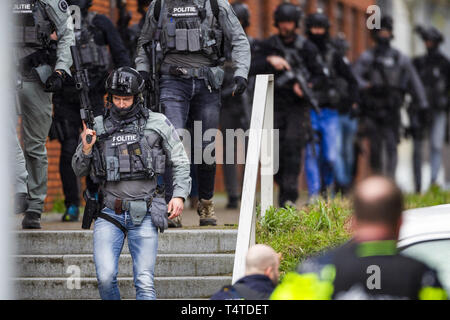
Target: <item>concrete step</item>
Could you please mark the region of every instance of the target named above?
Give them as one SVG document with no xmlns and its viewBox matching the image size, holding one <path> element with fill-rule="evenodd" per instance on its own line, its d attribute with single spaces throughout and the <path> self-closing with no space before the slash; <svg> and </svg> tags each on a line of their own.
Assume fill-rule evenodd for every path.
<svg viewBox="0 0 450 320">
<path fill-rule="evenodd" d="M 235 250 L 237 234 L 237 229 L 169 229 L 159 236 L 158 252 L 162 254 L 187 254 L 191 253 L 195 254 L 206 253 L 229 253 Z M 89 230 L 61 230 L 59 231 L 19 231 L 15 232 L 17 239 L 17 254 L 22 255 L 59 255 L 92 254 L 93 250 L 93 232 Z M 125 242 L 123 253 L 129 253 L 127 243 Z"/>
<path fill-rule="evenodd" d="M 94 278 L 80 278 L 79 289 L 77 289 L 76 284 L 73 280 L 66 278 L 14 278 L 17 291 L 17 299 L 43 299 L 47 300 L 80 299 L 100 299 L 97 286 L 97 280 Z M 209 276 L 207 277 L 155 277 L 155 286 L 158 299 L 171 299 L 208 298 L 223 286 L 231 284 L 231 276 Z M 119 277 L 118 282 L 122 299 L 135 299 L 135 289 L 133 279 L 129 277 Z"/>
<path fill-rule="evenodd" d="M 232 272 L 234 260 L 234 254 L 158 254 L 155 270 L 155 276 L 159 277 L 192 276 L 211 276 L 231 274 Z M 82 255 L 23 255 L 15 256 L 16 266 L 16 276 L 30 278 L 34 277 L 38 278 L 49 277 L 69 277 L 73 270 L 74 266 L 79 268 L 81 277 L 96 277 L 93 255 L 87 254 Z M 118 277 L 133 277 L 133 272 L 132 260 L 130 254 L 122 254 L 119 260 Z"/>
</svg>

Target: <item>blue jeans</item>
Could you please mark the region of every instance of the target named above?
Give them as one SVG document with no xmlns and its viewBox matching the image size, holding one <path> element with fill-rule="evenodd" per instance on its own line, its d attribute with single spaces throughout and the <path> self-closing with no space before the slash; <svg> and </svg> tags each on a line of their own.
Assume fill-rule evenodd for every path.
<svg viewBox="0 0 450 320">
<path fill-rule="evenodd" d="M 352 181 L 354 164 L 354 146 L 355 136 L 357 129 L 357 120 L 352 118 L 347 114 L 339 115 L 339 128 L 337 132 L 337 157 L 335 167 L 335 175 L 336 181 L 340 186 L 345 187 L 349 187 Z"/>
<path fill-rule="evenodd" d="M 134 283 L 136 290 L 136 299 L 141 300 L 152 300 L 156 299 L 156 292 L 154 286 L 154 272 L 157 253 L 158 241 L 158 233 L 156 228 L 152 223 L 150 214 L 146 215 L 141 225 L 137 226 L 133 225 L 128 212 L 119 215 L 109 208 L 104 208 L 103 213 L 110 215 L 121 223 L 128 231 L 127 235 L 129 248 L 133 263 L 133 269 Z M 125 237 L 123 232 L 113 224 L 99 217 L 95 222 L 94 227 L 94 259 L 99 291 L 101 299 L 106 300 L 120 300 L 120 293 L 117 283 L 118 265 L 119 259 L 123 246 Z"/>
<path fill-rule="evenodd" d="M 316 142 L 314 146 L 315 150 L 313 152 L 313 146 L 310 142 L 306 148 L 305 167 L 309 196 L 317 196 L 325 188 L 329 187 L 334 181 L 334 169 L 337 157 L 337 137 L 339 129 L 339 116 L 338 111 L 326 108 L 322 108 L 319 115 L 313 110 L 310 111 L 311 119 L 311 125 L 315 133 Z"/>
<path fill-rule="evenodd" d="M 203 140 L 205 132 L 211 129 L 218 130 L 221 103 L 220 102 L 220 90 L 214 90 L 210 91 L 207 87 L 204 80 L 200 79 L 185 79 L 173 76 L 163 75 L 160 80 L 160 98 L 163 108 L 163 112 L 176 129 L 186 129 L 194 126 L 188 122 L 201 121 L 201 132 L 197 132 L 197 136 L 201 133 L 201 143 L 197 143 L 194 139 L 195 135 L 192 136 L 191 144 L 193 144 L 194 153 L 191 160 L 192 164 L 196 160 L 202 163 L 194 163 L 197 169 L 198 193 L 199 198 L 207 200 L 213 198 L 216 168 L 215 163 L 205 162 L 203 157 L 205 149 L 212 150 L 215 148 L 215 135 L 210 139 Z M 165 178 L 166 190 L 166 201 L 170 201 L 173 192 L 171 167 L 166 170 Z M 201 159 L 195 159 L 194 154 L 202 155 Z M 210 153 L 215 157 L 215 151 Z"/>
</svg>

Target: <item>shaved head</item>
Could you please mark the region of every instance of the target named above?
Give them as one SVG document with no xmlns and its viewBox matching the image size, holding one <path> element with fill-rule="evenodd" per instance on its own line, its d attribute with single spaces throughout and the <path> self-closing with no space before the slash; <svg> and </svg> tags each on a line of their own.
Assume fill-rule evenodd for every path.
<svg viewBox="0 0 450 320">
<path fill-rule="evenodd" d="M 272 275 L 278 279 L 279 255 L 269 246 L 261 244 L 257 244 L 249 248 L 246 258 L 246 275 L 257 274 L 264 274 L 272 272 L 276 274 Z M 268 276 L 271 278 L 273 276 Z"/>
<path fill-rule="evenodd" d="M 382 224 L 395 227 L 401 217 L 403 209 L 403 196 L 401 191 L 393 181 L 387 178 L 380 176 L 374 176 L 366 179 L 357 185 L 354 194 L 354 214 L 357 220 L 361 222 L 368 222 Z"/>
</svg>

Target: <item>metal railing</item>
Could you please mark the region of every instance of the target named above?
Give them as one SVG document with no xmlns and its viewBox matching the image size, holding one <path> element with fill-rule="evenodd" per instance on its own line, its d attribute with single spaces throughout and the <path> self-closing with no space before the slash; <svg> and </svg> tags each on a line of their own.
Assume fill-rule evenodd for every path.
<svg viewBox="0 0 450 320">
<path fill-rule="evenodd" d="M 256 206 L 255 202 L 259 168 L 261 176 L 261 200 L 260 204 L 261 208 L 261 216 L 263 217 L 267 209 L 273 205 L 274 146 L 274 129 L 273 131 L 274 115 L 273 97 L 274 91 L 274 79 L 273 75 L 258 75 L 256 79 L 248 144 L 242 193 L 238 232 L 235 255 L 232 283 L 234 283 L 245 274 L 245 259 L 249 247 L 255 243 Z"/>
</svg>

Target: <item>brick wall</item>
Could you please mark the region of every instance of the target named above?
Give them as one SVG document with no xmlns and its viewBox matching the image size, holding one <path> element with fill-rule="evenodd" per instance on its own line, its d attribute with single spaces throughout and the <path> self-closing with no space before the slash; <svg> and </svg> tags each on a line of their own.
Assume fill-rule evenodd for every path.
<svg viewBox="0 0 450 320">
<path fill-rule="evenodd" d="M 308 1 L 300 1 L 304 3 L 303 7 L 306 12 L 314 11 L 318 7 L 323 7 L 325 11 L 331 18 L 333 35 L 340 31 L 345 33 L 352 46 L 349 56 L 350 59 L 355 59 L 365 48 L 368 44 L 367 37 L 368 33 L 364 25 L 364 18 L 366 8 L 375 2 L 370 0 L 348 0 L 344 1 L 332 0 L 325 1 L 312 0 Z M 251 13 L 251 25 L 249 31 L 250 35 L 257 38 L 262 38 L 277 32 L 273 25 L 273 13 L 277 5 L 283 1 L 277 0 L 246 0 L 242 2 L 248 3 Z M 48 177 L 48 193 L 45 203 L 45 210 L 51 210 L 53 203 L 56 199 L 63 199 L 63 195 L 59 172 L 59 166 L 60 144 L 56 141 L 47 142 L 48 158 L 49 158 Z M 117 9 L 115 9 L 116 0 L 94 0 L 92 10 L 107 15 L 115 21 L 117 20 Z M 132 23 L 137 23 L 141 17 L 137 12 L 137 0 L 127 0 L 127 9 L 132 12 Z M 216 179 L 216 190 L 223 192 L 224 188 L 222 170 L 219 164 Z M 291 1 L 294 3 L 298 3 L 298 1 Z M 222 154 L 219 150 L 217 154 Z"/>
</svg>

